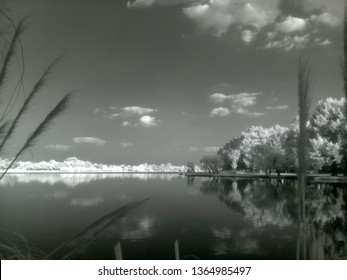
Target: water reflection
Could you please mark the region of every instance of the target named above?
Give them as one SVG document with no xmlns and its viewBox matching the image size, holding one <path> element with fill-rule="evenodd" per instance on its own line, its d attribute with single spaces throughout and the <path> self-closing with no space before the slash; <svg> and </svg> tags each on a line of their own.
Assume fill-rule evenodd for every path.
<svg viewBox="0 0 347 280">
<path fill-rule="evenodd" d="M 347 246 L 346 207 L 347 195 L 346 186 L 323 184 L 312 184 L 307 187 L 305 193 L 305 217 L 298 207 L 297 185 L 295 180 L 279 180 L 219 179 L 215 178 L 201 183 L 201 191 L 207 195 L 216 195 L 225 205 L 248 221 L 256 229 L 266 228 L 272 226 L 279 229 L 284 228 L 297 227 L 297 238 L 296 259 L 339 259 L 347 257 Z M 257 243 L 255 239 L 245 240 L 237 240 L 236 235 L 231 228 L 211 228 L 216 241 L 213 250 L 220 253 L 230 251 L 230 246 L 236 239 L 238 244 L 248 244 L 249 250 L 257 249 Z M 224 242 L 228 239 L 232 241 Z"/>
<path fill-rule="evenodd" d="M 306 190 L 305 217 L 299 218 L 297 189 L 296 180 L 240 179 L 185 177 L 176 175 L 156 174 L 10 174 L 1 182 L 0 193 L 0 217 L 1 225 L 18 229 L 28 240 L 29 244 L 37 244 L 44 252 L 49 252 L 61 244 L 66 245 L 53 257 L 58 259 L 68 252 L 68 258 L 77 259 L 114 259 L 114 245 L 121 241 L 124 259 L 175 259 L 173 245 L 175 240 L 179 240 L 181 256 L 193 255 L 201 259 L 324 259 L 336 259 L 347 258 L 346 206 L 347 198 L 346 186 L 325 184 L 309 185 Z M 116 210 L 147 197 L 153 198 L 145 203 L 124 211 Z M 77 235 L 76 241 L 64 244 L 65 240 L 70 240 Z"/>
<path fill-rule="evenodd" d="M 48 185 L 53 185 L 61 183 L 67 186 L 72 188 L 82 184 L 86 184 L 102 180 L 109 179 L 125 179 L 134 178 L 139 179 L 145 181 L 155 179 L 157 179 L 169 181 L 174 178 L 178 176 L 177 174 L 166 174 L 144 173 L 71 173 L 67 174 L 59 173 L 46 173 L 38 173 L 36 174 L 32 173 L 30 174 L 6 174 L 4 178 L 0 182 L 0 186 L 12 186 L 25 184 L 38 183 Z"/>
<path fill-rule="evenodd" d="M 215 179 L 202 183 L 201 191 L 206 194 L 215 194 L 225 204 L 234 211 L 240 214 L 255 227 L 262 227 L 270 225 L 280 227 L 284 227 L 292 224 L 294 215 L 293 211 L 295 203 L 295 192 L 292 181 L 287 181 L 280 184 L 275 180 L 235 180 L 223 179 L 221 180 Z"/>
</svg>

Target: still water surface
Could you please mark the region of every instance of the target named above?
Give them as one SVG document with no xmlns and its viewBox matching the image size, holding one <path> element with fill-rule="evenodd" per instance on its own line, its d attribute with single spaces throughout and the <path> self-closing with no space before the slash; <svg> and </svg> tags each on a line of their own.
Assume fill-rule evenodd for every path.
<svg viewBox="0 0 347 280">
<path fill-rule="evenodd" d="M 82 232 L 75 243 L 70 243 L 50 257 L 55 258 L 62 258 L 67 255 L 72 259 L 114 259 L 114 245 L 121 240 L 124 259 L 174 259 L 174 241 L 179 240 L 180 258 L 219 259 L 296 259 L 298 250 L 298 241 L 296 181 L 291 180 L 245 179 L 233 179 L 187 178 L 182 176 L 162 174 L 135 174 L 131 175 L 113 174 L 8 174 L 0 184 L 0 227 L 10 229 L 23 235 L 31 246 L 42 250 L 47 254 Z M 308 258 L 338 259 L 347 257 L 347 242 L 346 207 L 347 197 L 346 184 L 315 184 L 309 186 L 306 195 L 307 220 L 306 231 Z M 141 204 L 123 211 L 113 212 L 121 207 L 147 198 L 151 198 Z M 100 221 L 99 219 L 111 212 L 114 214 Z M 87 231 L 82 231 L 91 225 Z"/>
</svg>

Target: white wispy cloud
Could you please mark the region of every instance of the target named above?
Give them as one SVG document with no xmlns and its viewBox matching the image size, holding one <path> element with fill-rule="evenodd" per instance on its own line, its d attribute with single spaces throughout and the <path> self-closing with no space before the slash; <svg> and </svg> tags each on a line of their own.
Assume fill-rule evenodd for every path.
<svg viewBox="0 0 347 280">
<path fill-rule="evenodd" d="M 241 115 L 245 115 L 251 117 L 259 117 L 264 115 L 264 113 L 260 112 L 252 112 L 245 108 L 241 106 L 232 105 L 231 112 L 233 112 Z"/>
<path fill-rule="evenodd" d="M 230 100 L 231 102 L 232 103 L 237 104 L 243 106 L 250 106 L 256 104 L 256 100 L 257 96 L 261 95 L 263 93 L 243 93 L 226 95 L 221 93 L 214 93 L 209 96 L 209 100 L 212 102 L 217 103 L 223 103 L 226 101 Z"/>
<path fill-rule="evenodd" d="M 281 105 L 277 106 L 267 106 L 266 109 L 269 110 L 285 110 L 289 108 L 289 106 L 287 105 Z"/>
<path fill-rule="evenodd" d="M 333 28 L 337 26 L 341 23 L 341 19 L 334 15 L 329 12 L 326 11 L 318 15 L 313 15 L 309 18 L 313 21 L 317 23 L 325 25 L 330 27 Z"/>
<path fill-rule="evenodd" d="M 47 150 L 48 149 L 51 149 L 59 151 L 68 151 L 71 147 L 69 145 L 59 144 L 48 144 L 50 145 L 46 145 Z"/>
<path fill-rule="evenodd" d="M 134 144 L 129 142 L 122 142 L 121 144 L 120 142 L 120 146 L 123 148 L 125 148 L 129 147 L 134 146 Z"/>
<path fill-rule="evenodd" d="M 163 5 L 164 6 L 175 5 L 179 4 L 192 2 L 192 0 L 131 0 L 127 2 L 127 7 L 130 8 L 142 8 L 149 7 L 155 4 Z"/>
<path fill-rule="evenodd" d="M 148 114 L 152 113 L 157 112 L 157 109 L 141 107 L 137 106 L 132 106 L 128 107 L 124 107 L 122 108 L 122 112 L 128 115 L 141 115 Z"/>
<path fill-rule="evenodd" d="M 264 48 L 267 49 L 271 49 L 275 48 L 282 49 L 288 52 L 292 50 L 305 48 L 304 47 L 309 43 L 310 38 L 310 34 L 306 34 L 304 35 L 286 36 L 280 39 L 274 40 L 271 41 L 266 44 Z"/>
<path fill-rule="evenodd" d="M 93 137 L 74 137 L 73 140 L 74 143 L 78 144 L 82 144 L 86 143 L 90 144 L 94 144 L 98 146 L 101 146 L 105 144 L 106 142 L 106 141 L 99 138 Z"/>
<path fill-rule="evenodd" d="M 216 108 L 212 109 L 212 110 L 209 115 L 209 117 L 224 117 L 230 114 L 230 112 L 228 108 L 223 107 L 220 107 Z"/>
<path fill-rule="evenodd" d="M 200 152 L 211 153 L 215 153 L 221 148 L 217 146 L 209 146 L 207 147 L 190 147 L 189 150 L 191 152 L 198 152 L 202 151 Z"/>
<path fill-rule="evenodd" d="M 220 93 L 214 93 L 209 96 L 209 101 L 216 103 L 223 103 L 229 101 L 231 105 L 231 109 L 230 110 L 226 108 L 221 107 L 213 109 L 210 114 L 210 118 L 211 116 L 220 114 L 224 114 L 228 115 L 231 112 L 239 114 L 244 115 L 255 117 L 264 115 L 264 113 L 256 112 L 252 112 L 245 108 L 256 104 L 258 96 L 263 93 L 246 93 L 232 94 L 228 95 Z"/>
<path fill-rule="evenodd" d="M 128 127 L 133 125 L 129 122 L 128 121 L 124 121 L 122 124 L 123 127 Z"/>
<path fill-rule="evenodd" d="M 136 125 L 148 128 L 149 127 L 153 127 L 157 126 L 160 121 L 161 120 L 158 120 L 154 117 L 148 115 L 144 115 L 146 116 L 142 116 L 139 120 L 139 123 Z"/>
<path fill-rule="evenodd" d="M 275 30 L 279 32 L 287 33 L 300 32 L 304 30 L 306 26 L 307 23 L 305 19 L 289 16 L 286 19 L 281 22 L 278 22 L 275 27 Z"/>
</svg>

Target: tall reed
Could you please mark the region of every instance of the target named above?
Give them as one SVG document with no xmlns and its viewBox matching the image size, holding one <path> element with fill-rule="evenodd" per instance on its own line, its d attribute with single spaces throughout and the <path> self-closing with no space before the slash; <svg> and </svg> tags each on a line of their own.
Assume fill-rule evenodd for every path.
<svg viewBox="0 0 347 280">
<path fill-rule="evenodd" d="M 298 84 L 299 126 L 298 149 L 298 205 L 299 223 L 299 227 L 301 232 L 302 240 L 302 255 L 305 260 L 307 256 L 306 251 L 306 232 L 305 219 L 306 215 L 305 206 L 306 177 L 307 168 L 308 152 L 308 134 L 307 127 L 308 117 L 310 106 L 311 75 L 311 68 L 307 60 L 302 55 L 299 59 L 298 70 Z"/>
</svg>

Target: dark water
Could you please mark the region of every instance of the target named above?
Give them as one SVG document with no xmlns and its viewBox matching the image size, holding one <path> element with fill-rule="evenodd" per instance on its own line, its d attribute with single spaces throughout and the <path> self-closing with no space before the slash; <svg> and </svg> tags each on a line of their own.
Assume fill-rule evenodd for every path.
<svg viewBox="0 0 347 280">
<path fill-rule="evenodd" d="M 8 228 L 25 237 L 31 248 L 40 248 L 46 255 L 63 244 L 50 258 L 90 259 L 114 259 L 114 245 L 121 242 L 124 259 L 174 259 L 174 241 L 179 240 L 180 258 L 218 259 L 296 259 L 299 248 L 298 231 L 296 181 L 288 180 L 213 179 L 205 178 L 187 178 L 174 175 L 104 175 L 98 174 L 80 175 L 49 174 L 51 175 L 7 175 L 0 184 L 0 210 L 1 242 L 8 242 L 9 235 Z M 346 212 L 347 192 L 346 185 L 338 184 L 315 184 L 309 186 L 306 193 L 306 240 L 307 258 L 341 259 L 347 257 L 347 240 Z M 121 207 L 146 198 L 151 198 L 144 203 L 119 211 L 114 211 Z M 74 242 L 65 243 L 78 235 Z M 113 213 L 100 221 L 107 213 Z"/>
</svg>

